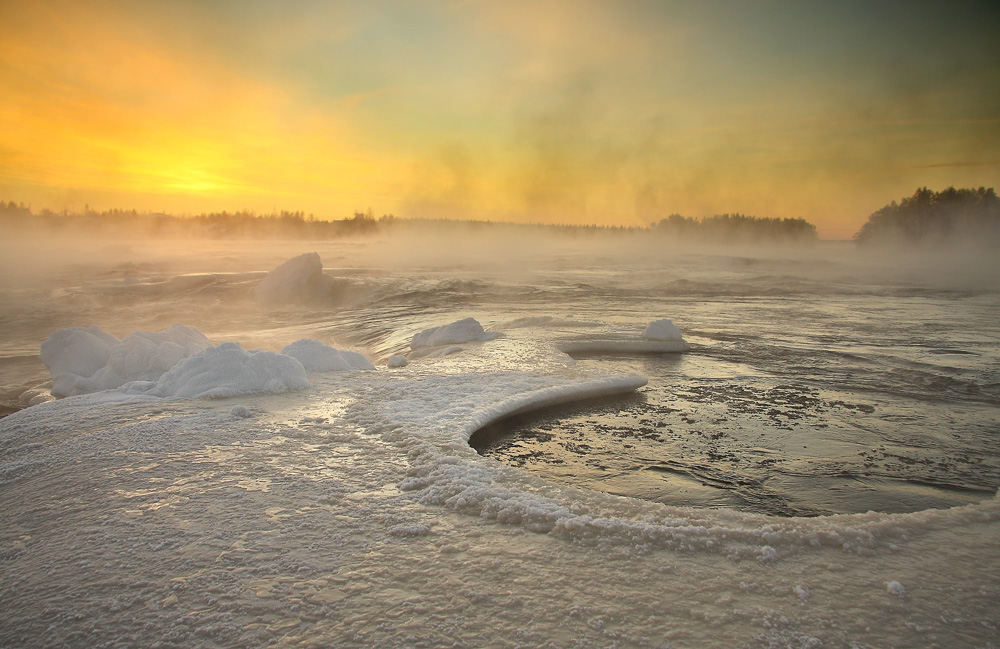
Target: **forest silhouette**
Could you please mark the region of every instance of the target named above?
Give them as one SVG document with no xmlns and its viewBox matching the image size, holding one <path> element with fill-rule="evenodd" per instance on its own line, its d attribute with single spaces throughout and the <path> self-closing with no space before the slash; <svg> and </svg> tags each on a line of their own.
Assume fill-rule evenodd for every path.
<svg viewBox="0 0 1000 649">
<path fill-rule="evenodd" d="M 377 218 L 372 210 L 357 211 L 349 218 L 327 221 L 301 211 L 283 211 L 262 215 L 247 210 L 214 212 L 185 216 L 117 209 L 98 211 L 86 207 L 82 212 L 41 210 L 36 213 L 22 203 L 0 201 L 0 225 L 7 236 L 68 233 L 126 237 L 151 235 L 164 238 L 331 239 L 374 235 L 400 230 L 430 230 L 441 233 L 457 229 L 480 232 L 521 230 L 578 235 L 599 232 L 624 232 L 647 233 L 667 241 L 733 244 L 740 243 L 809 245 L 819 240 L 816 226 L 802 218 L 768 218 L 734 213 L 695 218 L 672 214 L 646 227 L 538 224 L 422 218 L 399 218 L 389 213 Z M 891 203 L 871 214 L 853 239 L 864 248 L 885 245 L 925 246 L 972 242 L 988 245 L 1000 244 L 1000 201 L 992 188 L 958 189 L 951 187 L 937 193 L 924 186 L 909 197 Z"/>
<path fill-rule="evenodd" d="M 1000 243 L 1000 201 L 992 188 L 964 189 L 948 188 L 940 192 L 935 192 L 925 187 L 898 203 L 894 201 L 873 213 L 857 234 L 856 239 L 859 244 L 867 246 L 891 244 L 924 246 L 957 243 L 974 243 L 991 246 Z"/>
<path fill-rule="evenodd" d="M 42 210 L 36 213 L 23 203 L 0 202 L 0 225 L 8 235 L 66 232 L 107 236 L 139 236 L 213 238 L 248 238 L 335 239 L 417 229 L 445 233 L 450 230 L 474 231 L 485 234 L 491 231 L 543 231 L 547 233 L 577 235 L 600 232 L 645 233 L 667 240 L 727 243 L 749 242 L 760 243 L 810 243 L 817 240 L 816 227 L 803 219 L 764 218 L 737 214 L 725 214 L 697 219 L 674 214 L 646 227 L 581 225 L 530 224 L 495 221 L 472 221 L 424 218 L 398 218 L 390 213 L 377 218 L 371 209 L 341 220 L 324 220 L 300 211 L 283 211 L 261 216 L 251 211 L 215 212 L 186 216 L 118 209 L 99 211 L 86 208 L 81 212 Z"/>
</svg>

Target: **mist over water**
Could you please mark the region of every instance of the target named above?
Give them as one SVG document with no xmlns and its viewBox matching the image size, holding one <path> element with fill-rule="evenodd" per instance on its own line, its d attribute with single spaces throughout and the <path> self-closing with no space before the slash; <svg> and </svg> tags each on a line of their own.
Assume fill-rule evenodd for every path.
<svg viewBox="0 0 1000 649">
<path fill-rule="evenodd" d="M 694 348 L 685 355 L 579 357 L 580 364 L 644 375 L 651 381 L 632 402 L 539 415 L 540 419 L 496 426 L 472 442 L 493 458 L 565 483 L 672 504 L 738 508 L 780 515 L 808 515 L 869 510 L 901 512 L 963 504 L 991 497 L 1000 483 L 1000 468 L 991 449 L 1000 397 L 1000 354 L 994 322 L 1000 321 L 1000 296 L 992 282 L 994 262 L 957 262 L 959 255 L 873 256 L 840 242 L 800 249 L 751 247 L 687 248 L 632 234 L 602 232 L 570 238 L 540 232 L 530 241 L 503 232 L 494 237 L 460 229 L 449 234 L 410 232 L 412 236 L 316 243 L 227 241 L 38 242 L 5 256 L 0 397 L 7 412 L 23 407 L 22 393 L 49 380 L 36 351 L 49 334 L 63 327 L 96 325 L 120 337 L 137 330 L 161 331 L 176 321 L 199 329 L 213 341 L 239 340 L 244 347 L 276 350 L 304 336 L 367 352 L 376 362 L 407 350 L 410 336 L 425 328 L 473 314 L 489 329 L 501 331 L 522 319 L 552 320 L 533 334 L 557 344 L 594 326 L 636 328 L 657 317 L 672 317 Z M 252 292 L 267 271 L 307 249 L 319 251 L 329 280 L 321 292 L 289 305 L 259 305 Z"/>
<path fill-rule="evenodd" d="M 0 397 L 9 415 L 0 418 L 0 645 L 49 646 L 84 637 L 137 646 L 162 637 L 166 646 L 520 646 L 980 646 L 995 642 L 999 581 L 987 568 L 997 561 L 997 416 L 1000 399 L 1000 294 L 988 278 L 994 263 L 864 255 L 847 243 L 804 248 L 691 248 L 629 233 L 598 232 L 576 237 L 486 235 L 469 231 L 411 230 L 403 236 L 332 241 L 21 241 L 0 258 Z M 278 350 L 305 337 L 368 356 L 376 369 L 308 374 L 309 388 L 208 399 L 97 392 L 24 407 L 50 384 L 38 348 L 57 329 L 95 325 L 120 338 L 137 330 L 162 331 L 177 321 L 202 331 L 214 345 L 236 340 L 246 349 Z M 684 354 L 560 353 L 638 339 L 647 322 L 671 318 L 691 347 Z M 261 302 L 258 289 L 269 270 L 315 250 L 324 268 L 287 302 Z M 488 334 L 437 356 L 412 353 L 411 338 L 421 331 L 473 316 Z M 389 367 L 392 354 L 410 354 L 409 364 Z"/>
</svg>

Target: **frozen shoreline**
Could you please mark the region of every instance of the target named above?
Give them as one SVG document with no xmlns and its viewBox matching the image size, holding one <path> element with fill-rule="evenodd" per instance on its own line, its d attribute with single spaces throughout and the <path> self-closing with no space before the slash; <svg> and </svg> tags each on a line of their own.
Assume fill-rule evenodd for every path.
<svg viewBox="0 0 1000 649">
<path fill-rule="evenodd" d="M 998 502 L 902 515 L 873 514 L 797 519 L 663 506 L 558 486 L 479 456 L 465 443 L 473 431 L 499 416 L 580 396 L 634 389 L 641 377 L 590 375 L 552 347 L 535 343 L 528 328 L 455 354 L 394 369 L 311 377 L 314 387 L 295 393 L 193 401 L 103 393 L 42 404 L 0 421 L 1 583 L 6 602 L 0 644 L 30 647 L 83 641 L 161 646 L 433 646 L 795 646 L 979 646 L 997 640 L 998 579 L 983 567 L 998 557 Z M 234 405 L 244 407 L 251 417 L 233 416 Z"/>
</svg>

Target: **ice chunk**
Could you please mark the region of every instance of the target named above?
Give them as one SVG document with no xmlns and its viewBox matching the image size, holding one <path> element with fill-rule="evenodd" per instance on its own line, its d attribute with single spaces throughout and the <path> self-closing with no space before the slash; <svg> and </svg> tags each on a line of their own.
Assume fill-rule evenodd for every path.
<svg viewBox="0 0 1000 649">
<path fill-rule="evenodd" d="M 252 418 L 253 414 L 251 410 L 241 405 L 235 405 L 230 411 L 230 416 L 234 418 Z"/>
<path fill-rule="evenodd" d="M 197 330 L 177 323 L 162 332 L 134 332 L 121 340 L 95 326 L 66 328 L 55 332 L 41 345 L 40 358 L 48 368 L 53 380 L 52 394 L 59 397 L 76 395 L 116 388 L 128 382 L 137 380 L 154 381 L 178 362 L 210 346 L 211 342 Z"/>
<path fill-rule="evenodd" d="M 305 369 L 299 361 L 287 355 L 266 351 L 245 351 L 237 342 L 227 342 L 214 347 L 210 347 L 195 355 L 183 360 L 153 383 L 140 381 L 128 384 L 122 388 L 129 393 L 143 393 L 155 396 L 197 398 L 225 397 L 250 393 L 278 393 L 307 388 L 311 385 L 306 378 Z"/>
<path fill-rule="evenodd" d="M 425 348 L 460 344 L 475 341 L 496 339 L 500 334 L 496 332 L 485 332 L 481 324 L 471 316 L 450 324 L 425 330 L 413 336 L 410 346 L 413 350 Z"/>
<path fill-rule="evenodd" d="M 590 337 L 580 337 L 561 341 L 556 345 L 559 350 L 569 355 L 580 354 L 629 354 L 672 353 L 688 351 L 689 347 L 682 337 L 680 330 L 668 319 L 660 319 L 649 323 L 640 337 L 636 338 L 634 332 L 620 332 Z"/>
<path fill-rule="evenodd" d="M 311 339 L 302 339 L 288 345 L 282 349 L 281 353 L 297 359 L 308 372 L 327 372 L 357 369 L 368 370 L 374 369 L 374 365 L 360 353 L 336 349 L 319 341 Z"/>
<path fill-rule="evenodd" d="M 28 407 L 54 400 L 54 398 L 50 393 L 49 389 L 42 387 L 35 387 L 24 391 L 19 396 L 19 402 L 21 406 Z"/>
<path fill-rule="evenodd" d="M 395 354 L 388 357 L 387 362 L 387 367 L 392 368 L 398 368 L 407 365 L 408 361 L 406 357 L 399 354 Z"/>
<path fill-rule="evenodd" d="M 668 319 L 660 319 L 650 322 L 642 334 L 642 338 L 647 340 L 668 341 L 682 341 L 682 332 Z"/>
<path fill-rule="evenodd" d="M 307 301 L 322 295 L 330 290 L 332 279 L 323 274 L 322 262 L 318 253 L 313 252 L 301 255 L 288 260 L 267 274 L 255 289 L 255 298 L 263 304 L 276 305 Z"/>
</svg>

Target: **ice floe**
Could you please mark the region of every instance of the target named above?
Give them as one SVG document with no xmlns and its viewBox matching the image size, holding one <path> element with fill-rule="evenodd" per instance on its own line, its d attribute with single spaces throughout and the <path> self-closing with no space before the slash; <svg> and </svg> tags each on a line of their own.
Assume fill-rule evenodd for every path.
<svg viewBox="0 0 1000 649">
<path fill-rule="evenodd" d="M 683 341 L 681 330 L 669 319 L 660 319 L 650 322 L 640 337 L 647 340 L 666 341 Z"/>
<path fill-rule="evenodd" d="M 500 336 L 497 332 L 485 332 L 481 324 L 472 317 L 469 317 L 449 324 L 424 330 L 412 337 L 410 345 L 412 350 L 419 350 L 427 348 L 461 344 L 475 341 L 492 340 Z"/>
<path fill-rule="evenodd" d="M 437 358 L 450 355 L 462 351 L 461 345 L 468 343 L 495 340 L 503 335 L 499 332 L 487 332 L 477 320 L 471 317 L 466 318 L 446 325 L 426 329 L 414 335 L 411 339 L 410 345 L 411 351 L 407 358 L 411 360 L 422 358 Z"/>
</svg>

